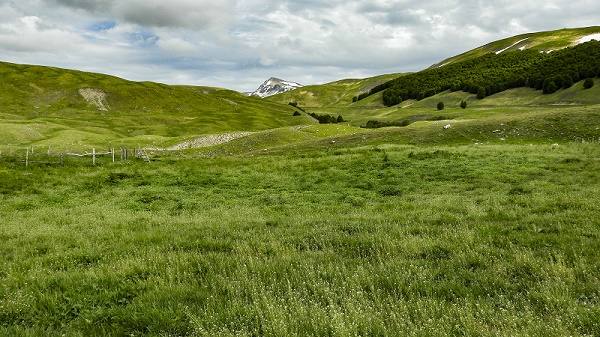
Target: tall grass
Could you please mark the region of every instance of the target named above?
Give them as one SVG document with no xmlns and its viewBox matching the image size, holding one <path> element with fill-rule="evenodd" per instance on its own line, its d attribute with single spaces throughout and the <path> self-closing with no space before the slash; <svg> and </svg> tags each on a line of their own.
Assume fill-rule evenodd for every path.
<svg viewBox="0 0 600 337">
<path fill-rule="evenodd" d="M 0 335 L 90 336 L 94 335 L 207 336 L 404 335 L 559 336 L 600 334 L 600 259 L 598 207 L 600 149 L 597 144 L 550 145 L 410 146 L 386 142 L 367 146 L 297 147 L 262 155 L 189 159 L 166 153 L 151 163 L 124 162 L 58 167 L 50 167 L 0 161 L 0 255 Z"/>
</svg>

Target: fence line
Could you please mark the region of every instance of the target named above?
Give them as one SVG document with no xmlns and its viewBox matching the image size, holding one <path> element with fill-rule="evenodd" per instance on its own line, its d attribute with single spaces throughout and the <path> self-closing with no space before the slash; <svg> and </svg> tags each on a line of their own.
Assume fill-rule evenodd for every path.
<svg viewBox="0 0 600 337">
<path fill-rule="evenodd" d="M 576 137 L 575 142 L 578 143 L 600 143 L 600 137 Z"/>
<path fill-rule="evenodd" d="M 99 157 L 103 157 L 108 156 L 113 163 L 117 161 L 116 148 L 111 148 L 105 152 L 97 152 L 96 148 L 92 148 L 91 154 L 87 151 L 83 153 L 65 152 L 58 153 L 53 155 L 49 146 L 46 153 L 34 151 L 34 147 L 27 147 L 25 153 L 25 160 L 18 160 L 18 156 L 11 150 L 9 155 L 4 154 L 4 158 L 13 158 L 17 162 L 24 162 L 26 167 L 33 163 L 40 164 L 53 165 L 57 164 L 64 166 L 66 157 L 75 157 L 80 158 L 91 157 L 92 165 L 96 165 Z M 130 149 L 124 148 L 120 148 L 120 156 L 118 159 L 121 161 L 126 161 L 130 159 L 130 153 L 132 153 L 134 159 L 141 159 L 147 162 L 150 162 L 150 158 L 145 150 L 138 146 L 138 148 Z M 2 151 L 0 151 L 0 160 L 3 159 Z M 33 158 L 38 156 L 38 161 Z M 57 156 L 59 161 L 54 160 Z M 45 156 L 47 158 L 39 158 Z"/>
</svg>

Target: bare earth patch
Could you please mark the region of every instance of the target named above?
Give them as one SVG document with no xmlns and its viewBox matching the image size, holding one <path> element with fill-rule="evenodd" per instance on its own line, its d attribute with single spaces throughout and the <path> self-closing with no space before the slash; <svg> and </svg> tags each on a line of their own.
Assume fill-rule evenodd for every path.
<svg viewBox="0 0 600 337">
<path fill-rule="evenodd" d="M 165 149 L 166 150 L 181 150 L 186 149 L 207 147 L 221 144 L 226 143 L 232 140 L 246 136 L 252 134 L 251 132 L 241 132 L 239 133 L 220 134 L 214 135 L 209 135 L 205 136 L 192 140 L 183 142 L 172 146 Z"/>
<path fill-rule="evenodd" d="M 79 94 L 90 104 L 96 106 L 99 110 L 104 111 L 108 111 L 108 104 L 105 105 L 106 101 L 106 94 L 103 90 L 99 89 L 91 88 L 83 88 L 78 90 Z"/>
</svg>

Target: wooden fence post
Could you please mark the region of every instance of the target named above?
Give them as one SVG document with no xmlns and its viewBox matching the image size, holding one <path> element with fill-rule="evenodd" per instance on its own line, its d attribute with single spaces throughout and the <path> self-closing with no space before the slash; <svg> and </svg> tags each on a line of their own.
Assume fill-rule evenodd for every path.
<svg viewBox="0 0 600 337">
<path fill-rule="evenodd" d="M 115 160 L 115 150 L 113 147 L 111 153 L 112 151 L 112 161 L 114 164 Z"/>
<path fill-rule="evenodd" d="M 26 163 L 26 167 L 28 167 L 29 152 L 29 148 L 27 148 L 26 155 L 26 161 L 25 161 Z"/>
<path fill-rule="evenodd" d="M 60 165 L 63 166 L 64 166 L 63 157 L 63 153 L 61 153 L 60 156 Z"/>
<path fill-rule="evenodd" d="M 95 148 L 92 148 L 93 164 L 94 166 L 96 163 L 96 159 Z"/>
</svg>

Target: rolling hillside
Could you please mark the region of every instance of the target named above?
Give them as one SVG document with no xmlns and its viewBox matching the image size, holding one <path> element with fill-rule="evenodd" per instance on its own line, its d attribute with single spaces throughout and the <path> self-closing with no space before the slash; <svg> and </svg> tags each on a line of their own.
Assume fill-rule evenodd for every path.
<svg viewBox="0 0 600 337">
<path fill-rule="evenodd" d="M 330 108 L 349 107 L 354 108 L 379 107 L 383 106 L 381 93 L 377 93 L 358 102 L 352 103 L 353 97 L 367 92 L 372 89 L 400 77 L 402 74 L 393 74 L 358 80 L 344 80 L 316 86 L 309 86 L 269 98 L 270 100 L 285 103 L 295 101 L 301 106 L 319 108 Z M 486 55 L 493 54 L 497 55 L 516 50 L 527 50 L 548 53 L 577 45 L 592 38 L 600 39 L 596 34 L 600 34 L 600 26 L 595 27 L 568 29 L 519 35 L 490 43 L 475 49 L 442 61 L 425 70 L 411 75 L 418 76 L 424 72 L 452 64 L 477 59 Z M 515 74 L 523 68 L 527 63 L 517 64 L 512 63 L 512 70 Z M 530 62 L 534 65 L 537 60 L 530 58 L 526 60 L 520 60 L 517 62 Z M 426 88 L 427 83 L 423 83 Z"/>
<path fill-rule="evenodd" d="M 521 35 L 494 42 L 442 62 L 446 66 L 409 74 L 388 74 L 365 79 L 346 79 L 322 85 L 312 85 L 263 99 L 244 95 L 230 90 L 208 87 L 174 86 L 148 82 L 133 82 L 111 76 L 47 67 L 0 63 L 0 149 L 31 146 L 70 150 L 93 147 L 119 147 L 180 148 L 193 147 L 211 137 L 235 140 L 228 145 L 218 146 L 213 153 L 250 153 L 268 148 L 364 133 L 359 127 L 371 120 L 384 121 L 410 120 L 413 137 L 422 139 L 419 129 L 429 135 L 428 127 L 438 130 L 439 120 L 467 121 L 475 129 L 488 118 L 513 114 L 523 116 L 519 121 L 544 117 L 544 108 L 576 115 L 578 109 L 585 110 L 583 115 L 593 118 L 593 110 L 581 108 L 600 104 L 600 84 L 598 80 L 593 88 L 584 90 L 580 78 L 570 87 L 563 84 L 555 93 L 543 94 L 541 90 L 524 87 L 499 91 L 481 100 L 470 90 L 446 90 L 446 83 L 426 97 L 404 99 L 400 104 L 385 107 L 382 90 L 355 102 L 354 97 L 388 82 L 400 83 L 440 71 L 476 63 L 481 59 L 498 60 L 507 64 L 517 80 L 526 65 L 519 63 L 525 60 L 541 70 L 551 58 L 536 52 L 559 49 L 576 44 L 600 32 L 600 26 Z M 308 113 L 327 114 L 336 117 L 342 115 L 345 122 L 343 127 L 327 129 L 305 126 L 317 124 L 316 120 L 304 113 L 293 117 L 296 110 L 289 102 L 295 102 Z M 581 134 L 594 135 L 593 125 L 587 126 L 578 122 L 576 127 L 588 130 Z M 446 108 L 442 113 L 435 108 L 439 102 L 445 102 Z M 547 55 L 561 55 L 568 58 L 569 53 L 558 51 Z M 462 100 L 468 102 L 468 109 L 459 109 Z M 528 48 L 532 50 L 521 53 L 510 52 Z M 578 55 L 589 55 L 579 47 Z M 572 67 L 553 65 L 549 69 Z M 474 68 L 464 67 L 463 75 Z M 567 139 L 557 134 L 552 139 Z M 536 113 L 528 115 L 533 106 Z M 594 48 L 594 43 L 584 45 Z M 447 79 L 445 75 L 437 78 Z"/>
<path fill-rule="evenodd" d="M 585 38 L 593 35 L 600 34 L 600 26 L 569 29 L 523 34 L 492 42 L 459 55 L 451 57 L 431 66 L 431 68 L 434 68 L 482 56 L 491 53 L 501 53 L 506 51 L 525 50 L 533 50 L 546 53 L 562 49 L 579 44 Z"/>
<path fill-rule="evenodd" d="M 359 104 L 352 104 L 353 97 L 362 92 L 367 92 L 374 87 L 403 75 L 401 74 L 387 74 L 364 79 L 347 79 L 333 82 L 321 85 L 310 85 L 284 93 L 268 97 L 267 100 L 286 104 L 290 102 L 296 102 L 299 106 L 306 107 L 336 107 L 359 106 L 371 105 L 368 102 L 362 102 Z M 375 106 L 381 106 L 380 102 L 375 102 Z"/>
<path fill-rule="evenodd" d="M 292 117 L 295 110 L 290 106 L 246 96 L 230 90 L 205 87 L 171 86 L 148 82 L 133 82 L 110 76 L 48 67 L 0 63 L 0 127 L 2 131 L 0 138 L 2 145 L 69 146 L 120 144 L 137 144 L 143 140 L 144 145 L 165 146 L 199 135 L 246 131 L 258 131 L 287 126 L 314 123 L 312 119 L 306 116 Z"/>
</svg>

